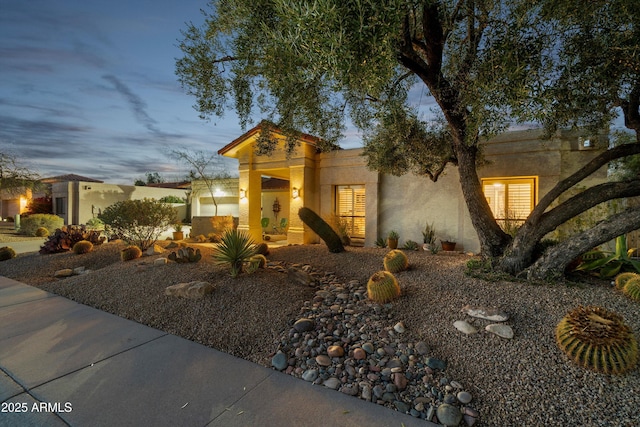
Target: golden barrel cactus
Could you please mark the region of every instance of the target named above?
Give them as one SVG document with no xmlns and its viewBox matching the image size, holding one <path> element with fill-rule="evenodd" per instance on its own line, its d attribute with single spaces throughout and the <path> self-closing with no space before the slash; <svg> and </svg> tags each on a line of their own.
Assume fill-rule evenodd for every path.
<svg viewBox="0 0 640 427">
<path fill-rule="evenodd" d="M 625 286 L 624 284 L 623 292 L 628 296 L 636 301 L 640 302 L 640 275 L 637 275 L 637 277 L 627 280 Z"/>
<path fill-rule="evenodd" d="M 628 281 L 635 278 L 640 278 L 640 275 L 636 273 L 629 272 L 625 272 L 617 275 L 615 279 L 615 284 L 616 288 L 622 290 L 625 286 Z"/>
<path fill-rule="evenodd" d="M 399 285 L 393 274 L 387 271 L 380 271 L 373 274 L 368 281 L 367 288 L 368 297 L 373 301 L 379 303 L 386 303 L 398 297 L 401 293 Z"/>
<path fill-rule="evenodd" d="M 140 248 L 132 245 L 122 250 L 120 254 L 121 254 L 121 260 L 123 261 L 127 261 L 139 258 L 142 256 L 142 252 Z"/>
<path fill-rule="evenodd" d="M 556 340 L 559 347 L 576 363 L 586 368 L 605 374 L 621 374 L 634 368 L 637 362 L 638 354 L 638 346 L 634 334 L 619 315 L 608 311 L 603 308 L 594 306 L 585 307 L 579 306 L 564 317 L 556 327 Z"/>
<path fill-rule="evenodd" d="M 384 258 L 383 263 L 385 270 L 391 273 L 396 273 L 407 269 L 408 265 L 408 259 L 404 252 L 396 249 L 397 250 L 392 250 L 387 253 Z"/>
</svg>

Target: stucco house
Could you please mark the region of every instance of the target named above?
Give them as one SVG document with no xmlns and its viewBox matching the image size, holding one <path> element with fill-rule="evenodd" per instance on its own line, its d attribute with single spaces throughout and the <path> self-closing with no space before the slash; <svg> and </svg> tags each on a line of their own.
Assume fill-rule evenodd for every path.
<svg viewBox="0 0 640 427">
<path fill-rule="evenodd" d="M 401 243 L 409 239 L 420 242 L 426 224 L 433 224 L 439 238 L 457 241 L 457 251 L 478 252 L 480 247 L 461 191 L 457 169 L 450 166 L 435 184 L 427 178 L 409 174 L 399 177 L 382 174 L 368 169 L 361 149 L 340 149 L 330 152 L 318 152 L 316 137 L 301 134 L 298 147 L 288 157 L 284 151 L 284 136 L 276 131 L 275 135 L 280 144 L 270 156 L 256 155 L 255 144 L 264 126 L 260 124 L 217 151 L 221 155 L 238 160 L 238 228 L 248 232 L 257 241 L 262 240 L 264 218 L 275 220 L 287 219 L 287 243 L 316 243 L 320 239 L 300 221 L 297 212 L 302 206 L 309 207 L 324 217 L 336 215 L 348 221 L 352 238 L 361 239 L 365 246 L 374 246 L 377 237 L 385 237 L 392 229 L 399 233 Z M 497 220 L 523 220 L 542 196 L 560 181 L 608 147 L 608 137 L 601 135 L 581 135 L 575 132 L 560 132 L 548 140 L 542 140 L 540 130 L 524 130 L 506 133 L 483 144 L 485 164 L 478 170 L 484 191 Z M 585 186 L 605 181 L 607 172 L 605 167 L 583 182 Z M 280 182 L 277 197 L 264 183 L 276 178 Z M 278 219 L 271 213 L 275 196 L 279 203 Z"/>
</svg>

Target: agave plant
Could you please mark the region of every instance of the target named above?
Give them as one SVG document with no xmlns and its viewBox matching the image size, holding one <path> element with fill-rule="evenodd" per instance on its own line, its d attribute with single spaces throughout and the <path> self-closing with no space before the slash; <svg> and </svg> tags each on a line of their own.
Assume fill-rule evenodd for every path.
<svg viewBox="0 0 640 427">
<path fill-rule="evenodd" d="M 234 229 L 225 231 L 221 238 L 221 242 L 217 246 L 213 255 L 214 259 L 220 264 L 229 264 L 231 271 L 231 276 L 235 278 L 243 271 L 243 264 L 255 254 L 255 244 L 252 238 L 247 233 Z"/>
<path fill-rule="evenodd" d="M 600 251 L 594 251 L 584 254 L 596 259 L 584 262 L 575 269 L 581 271 L 589 271 L 600 277 L 607 278 L 615 276 L 622 271 L 640 272 L 640 262 L 632 259 L 631 255 L 636 249 L 627 249 L 626 235 L 616 237 L 616 251 L 607 256 L 600 256 L 604 253 Z M 593 257 L 598 254 L 600 257 Z"/>
</svg>

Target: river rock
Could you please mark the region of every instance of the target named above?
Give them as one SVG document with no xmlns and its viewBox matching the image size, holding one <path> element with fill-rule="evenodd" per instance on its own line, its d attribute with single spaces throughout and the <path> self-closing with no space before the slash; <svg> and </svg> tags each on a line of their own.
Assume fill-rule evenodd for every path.
<svg viewBox="0 0 640 427">
<path fill-rule="evenodd" d="M 446 426 L 458 426 L 463 416 L 460 410 L 456 407 L 452 405 L 444 403 L 438 406 L 436 413 L 439 422 Z"/>
<path fill-rule="evenodd" d="M 318 371 L 315 369 L 310 369 L 305 371 L 302 375 L 302 379 L 308 382 L 312 382 L 316 380 L 318 377 Z"/>
<path fill-rule="evenodd" d="M 492 321 L 497 322 L 503 322 L 509 319 L 509 315 L 506 313 L 495 308 L 488 308 L 482 307 L 474 308 L 466 304 L 461 311 L 473 317 Z"/>
<path fill-rule="evenodd" d="M 478 331 L 476 328 L 467 322 L 463 320 L 459 320 L 454 322 L 454 327 L 459 331 L 464 333 L 465 334 L 469 335 L 477 333 Z"/>
<path fill-rule="evenodd" d="M 467 404 L 471 402 L 472 398 L 471 394 L 470 393 L 465 391 L 460 391 L 462 392 L 458 392 L 456 398 L 457 396 L 458 401 L 459 401 L 463 404 Z"/>
<path fill-rule="evenodd" d="M 271 362 L 273 367 L 278 370 L 280 371 L 284 370 L 287 366 L 287 358 L 285 354 L 281 351 L 278 351 L 273 357 Z"/>
<path fill-rule="evenodd" d="M 428 354 L 429 350 L 428 346 L 424 341 L 420 341 L 415 344 L 415 348 L 419 355 L 424 355 Z"/>
<path fill-rule="evenodd" d="M 58 278 L 65 277 L 69 277 L 73 275 L 73 270 L 68 268 L 67 269 L 63 269 L 55 271 L 54 276 L 54 277 Z"/>
<path fill-rule="evenodd" d="M 315 360 L 316 360 L 316 363 L 320 366 L 327 367 L 331 365 L 331 360 L 329 356 L 327 355 L 318 355 Z"/>
<path fill-rule="evenodd" d="M 337 378 L 333 377 L 330 377 L 330 378 L 325 381 L 324 381 L 323 385 L 328 388 L 335 390 L 337 390 L 340 385 L 341 385 L 341 381 Z"/>
<path fill-rule="evenodd" d="M 513 339 L 514 333 L 511 327 L 507 325 L 501 324 L 490 324 L 485 327 L 485 330 L 506 339 Z"/>
<path fill-rule="evenodd" d="M 344 355 L 344 351 L 343 347 L 337 345 L 333 345 L 328 347 L 327 352 L 328 356 L 332 358 L 337 357 L 343 357 Z"/>
<path fill-rule="evenodd" d="M 315 322 L 311 319 L 305 318 L 301 318 L 296 321 L 293 326 L 294 329 L 299 332 L 304 332 L 313 330 L 315 326 Z"/>
<path fill-rule="evenodd" d="M 366 352 L 361 348 L 356 348 L 355 350 L 354 348 L 353 355 L 354 359 L 359 360 L 364 360 L 366 357 Z"/>
</svg>

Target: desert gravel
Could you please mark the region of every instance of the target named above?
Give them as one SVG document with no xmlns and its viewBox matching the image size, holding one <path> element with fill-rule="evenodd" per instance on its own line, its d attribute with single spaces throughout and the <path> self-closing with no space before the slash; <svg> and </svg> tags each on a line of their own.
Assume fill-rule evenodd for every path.
<svg viewBox="0 0 640 427">
<path fill-rule="evenodd" d="M 609 376 L 587 371 L 571 363 L 554 342 L 554 327 L 567 312 L 579 305 L 600 305 L 621 315 L 636 334 L 640 331 L 640 305 L 630 300 L 603 281 L 533 285 L 524 282 L 486 281 L 464 275 L 464 267 L 469 258 L 465 255 L 434 255 L 422 251 L 408 253 L 410 270 L 396 274 L 404 294 L 389 306 L 388 326 L 402 322 L 407 330 L 396 339 L 412 343 L 423 341 L 427 343 L 433 356 L 448 362 L 447 377 L 463 384 L 473 396 L 472 406 L 481 413 L 478 426 L 640 426 L 640 371 L 638 367 L 625 376 Z M 85 255 L 67 253 L 50 255 L 26 254 L 0 264 L 0 274 L 115 314 L 183 337 L 269 367 L 280 342 L 287 337 L 305 302 L 313 299 L 317 289 L 300 285 L 281 272 L 270 268 L 232 279 L 225 268 L 212 263 L 211 247 L 202 246 L 203 260 L 196 264 L 169 264 L 153 267 L 153 256 L 124 263 L 118 258 L 122 244 L 108 243 Z M 346 283 L 354 280 L 365 285 L 371 274 L 381 269 L 385 250 L 374 248 L 348 248 L 346 253 L 332 254 L 322 245 L 274 247 L 268 257 L 271 264 L 310 265 L 314 271 L 332 272 Z M 511 316 L 506 323 L 514 329 L 515 337 L 509 341 L 484 331 L 487 321 L 469 317 L 460 310 L 465 305 L 500 308 Z M 164 296 L 165 286 L 202 279 L 215 284 L 215 292 L 201 301 L 182 300 Z M 53 279 L 55 270 L 85 266 L 91 273 L 62 279 Z M 455 320 L 466 320 L 481 332 L 466 336 L 452 327 Z"/>
</svg>

